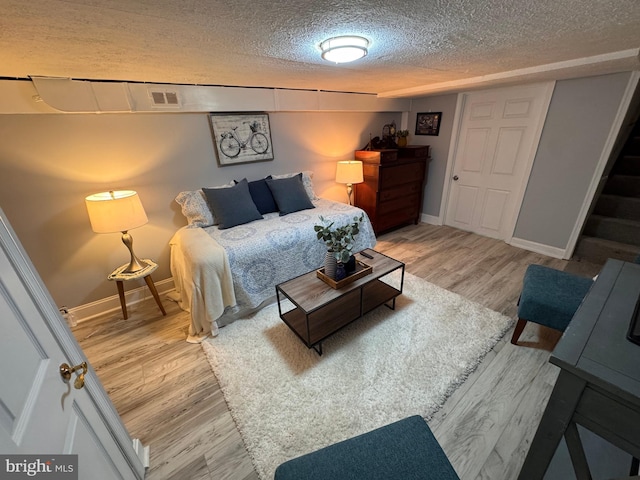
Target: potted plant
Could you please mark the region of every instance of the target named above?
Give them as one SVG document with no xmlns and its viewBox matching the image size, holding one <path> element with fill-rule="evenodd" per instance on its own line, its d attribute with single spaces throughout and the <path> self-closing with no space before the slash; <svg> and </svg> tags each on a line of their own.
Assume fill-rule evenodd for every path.
<svg viewBox="0 0 640 480">
<path fill-rule="evenodd" d="M 338 279 L 336 275 L 340 269 L 339 264 L 344 268 L 344 264 L 348 263 L 352 257 L 352 250 L 354 246 L 354 238 L 359 232 L 359 226 L 363 219 L 362 213 L 359 217 L 354 217 L 352 222 L 342 226 L 334 228 L 335 222 L 328 220 L 321 216 L 320 217 L 321 224 L 313 226 L 318 239 L 323 241 L 327 247 L 328 251 L 325 260 L 325 274 L 331 278 Z"/>
<path fill-rule="evenodd" d="M 408 136 L 409 134 L 409 130 L 399 130 L 395 133 L 398 139 L 397 143 L 399 147 L 403 147 L 407 145 Z"/>
</svg>

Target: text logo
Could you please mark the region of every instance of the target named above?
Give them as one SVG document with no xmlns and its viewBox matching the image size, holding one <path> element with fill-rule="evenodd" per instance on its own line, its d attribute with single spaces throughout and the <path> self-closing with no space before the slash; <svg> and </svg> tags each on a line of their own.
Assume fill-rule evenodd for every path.
<svg viewBox="0 0 640 480">
<path fill-rule="evenodd" d="M 0 455 L 0 480 L 26 480 L 30 479 L 63 480 L 78 480 L 78 455 L 73 454 L 67 455 Z"/>
</svg>

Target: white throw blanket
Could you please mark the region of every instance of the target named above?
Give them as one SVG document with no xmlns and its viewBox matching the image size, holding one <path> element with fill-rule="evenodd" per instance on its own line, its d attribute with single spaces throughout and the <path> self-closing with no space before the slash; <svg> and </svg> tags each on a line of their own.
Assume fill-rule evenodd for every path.
<svg viewBox="0 0 640 480">
<path fill-rule="evenodd" d="M 190 228 L 182 227 L 173 237 L 170 241 L 171 249 L 171 270 L 178 296 L 177 300 L 182 309 L 190 312 L 191 322 L 187 341 L 191 343 L 198 343 L 209 335 L 216 336 L 218 332 L 218 327 L 215 321 L 224 312 L 225 308 L 236 304 L 232 275 L 227 255 L 224 249 L 201 228 Z"/>
</svg>

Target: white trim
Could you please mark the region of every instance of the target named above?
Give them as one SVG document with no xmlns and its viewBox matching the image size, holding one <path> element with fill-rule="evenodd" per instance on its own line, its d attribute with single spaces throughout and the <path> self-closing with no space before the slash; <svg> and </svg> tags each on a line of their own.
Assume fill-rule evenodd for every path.
<svg viewBox="0 0 640 480">
<path fill-rule="evenodd" d="M 391 98 L 426 95 L 455 90 L 494 86 L 508 81 L 529 82 L 535 82 L 536 77 L 539 81 L 541 75 L 546 74 L 550 75 L 555 73 L 553 80 L 605 74 L 632 70 L 638 67 L 639 48 L 631 49 L 547 64 L 474 77 L 401 89 L 379 93 L 377 97 Z"/>
<path fill-rule="evenodd" d="M 132 441 L 133 447 L 145 470 L 149 468 L 150 464 L 150 446 L 144 446 L 138 438 L 134 438 Z"/>
<path fill-rule="evenodd" d="M 118 294 L 99 300 L 94 302 L 69 309 L 69 313 L 73 314 L 74 318 L 79 322 L 89 321 L 100 315 L 108 313 L 122 311 Z M 151 293 L 145 283 L 145 285 L 125 292 L 125 299 L 128 309 L 136 305 L 150 297 Z M 159 295 L 165 294 L 175 289 L 172 277 L 158 282 L 154 282 Z"/>
<path fill-rule="evenodd" d="M 640 72 L 632 71 L 629 80 L 607 138 L 606 140 L 588 189 L 585 195 L 581 209 L 575 223 L 562 257 L 568 259 L 572 256 L 582 229 L 590 210 L 594 197 L 598 190 L 599 185 L 613 149 L 636 89 L 640 80 Z"/>
<path fill-rule="evenodd" d="M 420 221 L 423 223 L 439 226 L 443 225 L 442 218 L 438 216 L 437 216 L 430 215 L 422 213 Z"/>
<path fill-rule="evenodd" d="M 400 128 L 402 130 L 408 130 L 409 126 L 409 111 L 403 111 L 401 115 L 401 119 Z"/>
<path fill-rule="evenodd" d="M 561 248 L 551 246 L 532 241 L 514 237 L 508 242 L 505 242 L 513 246 L 551 257 L 560 259 L 564 258 L 564 250 Z"/>
<path fill-rule="evenodd" d="M 458 142 L 458 137 L 462 122 L 462 114 L 466 98 L 465 93 L 460 93 L 457 95 L 456 106 L 454 116 L 452 133 L 450 142 L 443 187 L 439 216 L 442 220 L 441 224 L 445 224 L 446 212 L 448 202 L 451 179 L 451 172 L 453 168 L 454 159 L 457 152 Z"/>
</svg>

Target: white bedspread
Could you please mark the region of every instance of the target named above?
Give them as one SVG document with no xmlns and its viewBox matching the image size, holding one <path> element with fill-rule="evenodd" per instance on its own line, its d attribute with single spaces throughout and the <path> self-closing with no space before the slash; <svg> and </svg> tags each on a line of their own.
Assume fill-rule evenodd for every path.
<svg viewBox="0 0 640 480">
<path fill-rule="evenodd" d="M 320 223 L 320 215 L 339 226 L 350 222 L 364 212 L 356 207 L 324 199 L 312 201 L 317 208 L 292 213 L 284 216 L 273 213 L 264 215 L 264 219 L 220 231 L 216 226 L 192 229 L 184 228 L 178 231 L 171 242 L 172 273 L 177 287 L 182 294 L 181 308 L 190 310 L 192 319 L 191 324 L 195 334 L 217 334 L 218 328 L 271 302 L 275 297 L 275 285 L 323 266 L 326 247 L 323 242 L 317 239 L 313 226 Z M 354 251 L 375 247 L 376 239 L 369 218 L 365 215 L 355 242 Z M 229 266 L 231 272 L 233 291 L 229 293 Z"/>
</svg>

